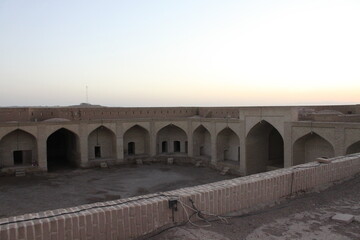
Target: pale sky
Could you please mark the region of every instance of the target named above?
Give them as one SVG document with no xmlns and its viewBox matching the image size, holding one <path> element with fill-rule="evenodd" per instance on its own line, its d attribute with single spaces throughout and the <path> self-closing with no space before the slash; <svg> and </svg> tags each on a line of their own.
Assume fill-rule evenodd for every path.
<svg viewBox="0 0 360 240">
<path fill-rule="evenodd" d="M 31 105 L 70 105 L 86 102 L 86 85 L 90 103 L 111 106 L 234 106 L 261 105 L 344 104 L 360 103 L 360 0 L 286 0 L 282 1 L 262 0 L 132 0 L 125 1 L 92 0 L 0 0 L 0 106 Z"/>
</svg>

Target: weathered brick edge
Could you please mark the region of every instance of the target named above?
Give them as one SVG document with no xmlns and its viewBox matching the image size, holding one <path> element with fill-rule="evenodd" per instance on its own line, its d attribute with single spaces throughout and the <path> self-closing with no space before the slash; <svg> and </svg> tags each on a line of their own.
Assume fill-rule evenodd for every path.
<svg viewBox="0 0 360 240">
<path fill-rule="evenodd" d="M 0 240 L 23 240 L 27 239 L 46 240 L 58 240 L 67 239 L 76 240 L 85 239 L 89 240 L 114 239 L 132 239 L 153 232 L 162 227 L 173 225 L 172 212 L 168 206 L 168 196 L 178 196 L 184 203 L 189 204 L 189 198 L 193 199 L 198 208 L 204 211 L 215 214 L 224 214 L 254 207 L 260 204 L 270 203 L 300 191 L 305 191 L 326 185 L 332 182 L 351 177 L 360 172 L 360 153 L 342 157 L 333 158 L 330 164 L 309 163 L 279 170 L 238 178 L 166 192 L 160 194 L 152 194 L 119 200 L 85 205 L 65 209 L 61 209 L 0 219 Z M 183 208 L 179 205 L 174 217 L 177 223 L 188 220 Z"/>
</svg>

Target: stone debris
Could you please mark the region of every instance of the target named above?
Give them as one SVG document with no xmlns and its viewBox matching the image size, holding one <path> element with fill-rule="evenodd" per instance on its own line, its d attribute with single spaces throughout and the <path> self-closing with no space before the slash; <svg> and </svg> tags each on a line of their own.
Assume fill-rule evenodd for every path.
<svg viewBox="0 0 360 240">
<path fill-rule="evenodd" d="M 221 173 L 219 174 L 224 175 L 228 174 L 226 173 L 231 169 L 228 167 L 224 167 Z"/>
<path fill-rule="evenodd" d="M 26 175 L 25 171 L 22 169 L 20 170 L 16 170 L 15 173 L 16 178 L 17 177 L 21 177 Z"/>
<path fill-rule="evenodd" d="M 108 166 L 106 162 L 101 162 L 100 165 L 101 168 L 108 168 Z"/>
<path fill-rule="evenodd" d="M 320 157 L 316 159 L 318 161 L 316 162 L 328 164 L 331 163 L 331 160 L 325 157 Z"/>
<path fill-rule="evenodd" d="M 168 165 L 172 165 L 174 161 L 174 159 L 172 158 L 167 158 L 167 163 Z"/>
<path fill-rule="evenodd" d="M 202 163 L 202 161 L 197 161 L 195 165 L 196 167 L 200 167 Z"/>
<path fill-rule="evenodd" d="M 201 239 L 212 240 L 230 240 L 230 239 L 221 234 L 217 233 L 218 232 L 210 231 L 205 229 L 197 228 L 193 229 L 189 228 L 174 228 L 167 231 L 163 234 L 161 236 L 161 240 L 171 240 L 175 239 L 180 240 L 197 240 Z"/>
<path fill-rule="evenodd" d="M 139 165 L 143 165 L 143 163 L 142 159 L 136 159 L 136 164 Z"/>
<path fill-rule="evenodd" d="M 332 219 L 333 220 L 340 222 L 349 223 L 351 223 L 354 219 L 354 215 L 348 214 L 337 214 L 333 216 Z"/>
</svg>

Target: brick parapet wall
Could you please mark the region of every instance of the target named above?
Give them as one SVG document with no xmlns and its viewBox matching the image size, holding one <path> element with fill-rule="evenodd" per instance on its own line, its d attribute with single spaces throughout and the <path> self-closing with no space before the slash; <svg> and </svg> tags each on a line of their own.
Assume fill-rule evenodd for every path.
<svg viewBox="0 0 360 240">
<path fill-rule="evenodd" d="M 174 215 L 175 224 L 187 221 L 187 216 L 193 212 L 182 204 L 190 205 L 189 199 L 193 200 L 198 209 L 204 212 L 219 215 L 252 208 L 261 205 L 268 204 L 295 193 L 325 186 L 333 182 L 346 179 L 360 172 L 360 154 L 354 154 L 349 156 L 333 158 L 330 164 L 309 163 L 289 168 L 238 178 L 161 193 L 141 196 L 113 201 L 83 205 L 75 207 L 0 219 L 0 240 L 13 240 L 36 239 L 43 240 L 58 239 L 71 239 L 75 240 L 86 239 L 132 239 L 174 224 L 172 212 L 168 205 L 168 200 L 173 197 L 177 197 L 181 201 Z"/>
</svg>

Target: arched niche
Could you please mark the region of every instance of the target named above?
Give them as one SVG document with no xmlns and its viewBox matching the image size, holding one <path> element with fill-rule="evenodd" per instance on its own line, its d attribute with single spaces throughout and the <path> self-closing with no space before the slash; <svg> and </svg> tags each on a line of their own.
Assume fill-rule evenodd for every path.
<svg viewBox="0 0 360 240">
<path fill-rule="evenodd" d="M 238 135 L 231 129 L 230 128 L 226 128 L 224 129 L 218 133 L 216 142 L 217 152 L 217 160 L 220 161 L 234 161 L 238 163 L 240 162 L 240 143 Z"/>
<path fill-rule="evenodd" d="M 157 136 L 157 153 L 160 154 L 172 154 L 177 153 L 186 154 L 187 152 L 187 136 L 184 130 L 172 124 L 169 124 L 158 131 Z"/>
<path fill-rule="evenodd" d="M 149 132 L 144 128 L 138 125 L 135 125 L 126 131 L 124 135 L 124 153 L 125 157 L 137 156 L 142 155 L 148 155 L 150 151 L 150 141 Z"/>
<path fill-rule="evenodd" d="M 261 121 L 254 126 L 249 132 L 246 138 L 246 162 L 247 174 L 252 174 L 266 171 L 270 170 L 284 167 L 284 144 L 283 139 L 281 135 L 275 127 L 266 121 Z"/>
<path fill-rule="evenodd" d="M 360 141 L 359 141 L 357 142 L 356 142 L 349 146 L 346 151 L 346 154 L 360 153 Z"/>
<path fill-rule="evenodd" d="M 111 130 L 104 126 L 100 126 L 91 132 L 88 137 L 88 156 L 89 160 L 99 159 L 115 159 L 116 157 L 116 136 Z"/>
<path fill-rule="evenodd" d="M 211 136 L 209 131 L 202 125 L 201 125 L 197 127 L 193 133 L 193 153 L 194 157 L 201 157 L 210 158 L 211 156 Z"/>
<path fill-rule="evenodd" d="M 320 157 L 334 157 L 334 150 L 332 145 L 325 139 L 314 132 L 311 132 L 301 137 L 294 142 L 293 147 L 293 165 L 301 164 L 313 161 Z"/>
<path fill-rule="evenodd" d="M 51 134 L 47 139 L 47 159 L 48 171 L 52 171 L 66 169 L 72 167 L 76 167 L 80 165 L 80 146 L 79 139 L 78 135 L 73 132 L 65 128 L 61 128 Z"/>
<path fill-rule="evenodd" d="M 19 129 L 18 129 L 9 133 L 2 138 L 0 142 L 0 167 L 26 166 L 37 165 L 37 142 L 35 137 L 29 133 Z"/>
</svg>

